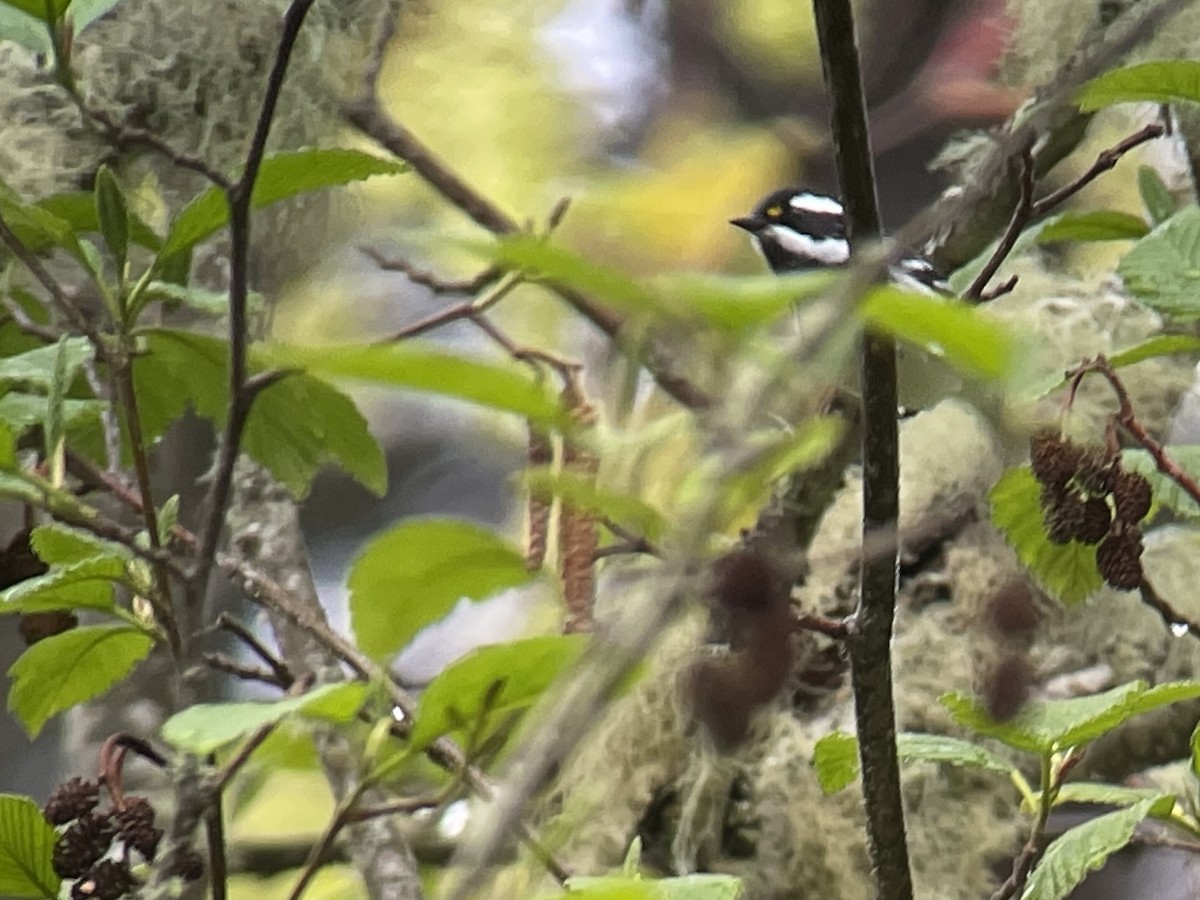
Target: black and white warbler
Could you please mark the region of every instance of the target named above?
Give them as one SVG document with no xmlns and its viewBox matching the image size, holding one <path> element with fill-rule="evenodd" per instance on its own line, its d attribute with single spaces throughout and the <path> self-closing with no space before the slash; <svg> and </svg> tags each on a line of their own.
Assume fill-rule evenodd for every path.
<svg viewBox="0 0 1200 900">
<path fill-rule="evenodd" d="M 758 204 L 751 215 L 732 219 L 730 223 L 750 233 L 755 245 L 775 274 L 846 265 L 851 257 L 843 204 L 834 197 L 797 188 L 785 188 L 771 193 Z M 903 258 L 891 268 L 892 281 L 921 290 L 946 293 L 946 285 L 931 263 L 919 255 Z"/>
</svg>

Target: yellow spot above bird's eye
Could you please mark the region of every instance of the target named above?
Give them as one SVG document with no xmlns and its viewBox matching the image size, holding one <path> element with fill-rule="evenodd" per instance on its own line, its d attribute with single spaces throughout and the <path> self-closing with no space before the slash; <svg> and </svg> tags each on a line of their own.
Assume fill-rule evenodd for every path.
<svg viewBox="0 0 1200 900">
<path fill-rule="evenodd" d="M 782 213 L 782 207 L 776 205 L 769 207 L 766 211 L 766 215 L 772 218 L 779 217 Z"/>
</svg>

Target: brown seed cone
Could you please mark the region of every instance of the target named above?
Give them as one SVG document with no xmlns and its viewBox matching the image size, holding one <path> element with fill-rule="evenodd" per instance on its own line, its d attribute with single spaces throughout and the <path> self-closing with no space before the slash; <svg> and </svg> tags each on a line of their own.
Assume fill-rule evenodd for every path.
<svg viewBox="0 0 1200 900">
<path fill-rule="evenodd" d="M 155 812 L 149 801 L 141 797 L 126 797 L 124 809 L 118 811 L 112 816 L 119 835 L 126 843 L 148 860 L 153 860 L 163 834 L 162 830 L 154 826 Z"/>
<path fill-rule="evenodd" d="M 1112 518 L 1111 510 L 1106 499 L 1102 497 L 1092 497 L 1084 502 L 1083 513 L 1076 530 L 1075 539 L 1085 544 L 1094 545 L 1103 539 L 1108 533 Z"/>
<path fill-rule="evenodd" d="M 526 544 L 525 563 L 528 571 L 533 572 L 541 568 L 545 560 L 552 508 L 551 498 L 531 492 L 527 502 Z M 537 427 L 531 422 L 528 427 L 527 464 L 530 469 L 550 466 L 553 461 L 553 447 L 551 438 L 549 433 Z"/>
<path fill-rule="evenodd" d="M 1051 542 L 1058 544 L 1065 544 L 1076 539 L 1082 528 L 1086 517 L 1086 501 L 1077 492 L 1068 491 L 1055 498 L 1054 504 L 1043 507 L 1043 516 L 1047 534 Z"/>
<path fill-rule="evenodd" d="M 1143 549 L 1141 531 L 1133 526 L 1126 526 L 1118 519 L 1110 533 L 1097 547 L 1097 568 L 1106 583 L 1115 588 L 1123 590 L 1133 590 L 1140 586 L 1144 574 L 1140 559 Z"/>
<path fill-rule="evenodd" d="M 1074 482 L 1087 496 L 1104 496 L 1111 492 L 1113 483 L 1113 462 L 1105 449 L 1098 447 L 1088 447 L 1083 452 L 1076 470 Z"/>
<path fill-rule="evenodd" d="M 1054 487 L 1063 487 L 1073 477 L 1084 452 L 1081 448 L 1055 430 L 1046 430 L 1035 434 L 1030 441 L 1031 468 L 1036 478 L 1044 485 Z"/>
<path fill-rule="evenodd" d="M 92 811 L 98 803 L 98 782 L 74 777 L 55 788 L 46 802 L 43 812 L 46 819 L 52 825 L 64 825 Z"/>
<path fill-rule="evenodd" d="M 72 900 L 117 900 L 124 895 L 135 885 L 127 864 L 124 860 L 106 859 L 99 862 L 83 877 L 72 886 Z"/>
<path fill-rule="evenodd" d="M 195 881 L 203 877 L 205 867 L 203 859 L 198 852 L 189 848 L 184 848 L 177 853 L 170 868 L 169 874 L 179 877 L 186 881 Z"/>
<path fill-rule="evenodd" d="M 1114 473 L 1113 494 L 1117 517 L 1126 523 L 1132 525 L 1141 521 L 1150 510 L 1152 499 L 1152 489 L 1149 481 L 1141 474 L 1118 468 Z"/>
<path fill-rule="evenodd" d="M 595 555 L 599 545 L 599 530 L 595 514 L 565 501 L 559 511 L 558 534 L 560 571 L 565 607 L 564 633 L 590 632 L 594 625 L 595 585 Z M 582 481 L 594 483 L 599 469 L 599 459 L 576 434 L 564 437 L 562 466 L 565 474 L 572 475 Z M 563 391 L 564 400 L 571 404 L 571 414 L 582 431 L 596 423 L 596 411 L 573 387 Z"/>
<path fill-rule="evenodd" d="M 107 815 L 98 815 L 89 812 L 76 819 L 60 836 L 53 850 L 52 863 L 55 872 L 62 878 L 72 878 L 84 875 L 107 851 L 117 830 Z"/>
</svg>

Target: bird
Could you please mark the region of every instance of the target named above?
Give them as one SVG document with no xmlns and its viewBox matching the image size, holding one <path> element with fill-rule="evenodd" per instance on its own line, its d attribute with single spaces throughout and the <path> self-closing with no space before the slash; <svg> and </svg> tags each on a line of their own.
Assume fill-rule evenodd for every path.
<svg viewBox="0 0 1200 900">
<path fill-rule="evenodd" d="M 775 273 L 779 274 L 845 266 L 850 260 L 850 247 L 844 206 L 837 198 L 802 188 L 789 187 L 774 191 L 761 200 L 750 215 L 731 219 L 729 223 L 749 233 L 755 246 Z M 928 293 L 949 294 L 948 287 L 931 262 L 920 256 L 907 256 L 890 267 L 891 278 L 896 283 Z"/>
</svg>

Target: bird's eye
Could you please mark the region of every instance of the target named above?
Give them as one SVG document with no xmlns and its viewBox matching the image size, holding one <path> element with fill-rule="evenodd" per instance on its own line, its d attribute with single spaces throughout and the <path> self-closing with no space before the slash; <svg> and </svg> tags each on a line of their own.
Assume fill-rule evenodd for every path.
<svg viewBox="0 0 1200 900">
<path fill-rule="evenodd" d="M 772 218 L 778 218 L 782 213 L 782 207 L 777 205 L 768 208 L 765 212 L 766 216 Z"/>
</svg>

